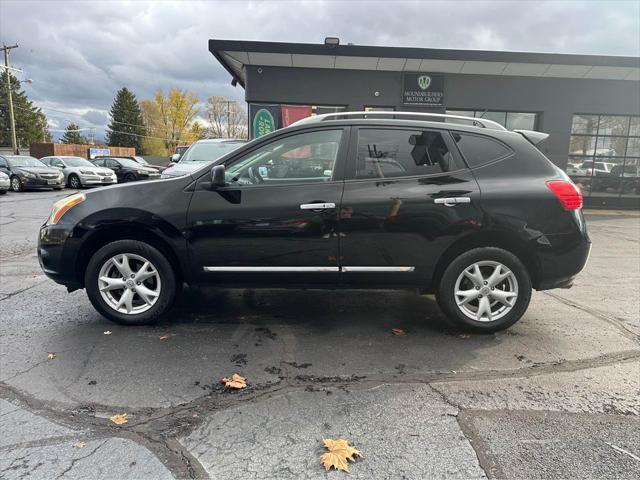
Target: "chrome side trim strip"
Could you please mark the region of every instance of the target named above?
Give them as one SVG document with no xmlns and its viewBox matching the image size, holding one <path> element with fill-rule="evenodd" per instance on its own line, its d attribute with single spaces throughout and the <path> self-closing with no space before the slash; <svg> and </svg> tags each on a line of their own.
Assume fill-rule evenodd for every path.
<svg viewBox="0 0 640 480">
<path fill-rule="evenodd" d="M 413 266 L 344 266 L 340 268 L 342 272 L 351 272 L 355 273 L 362 272 L 413 272 L 416 268 Z"/>
<path fill-rule="evenodd" d="M 203 271 L 210 272 L 339 272 L 341 268 L 337 267 L 324 266 L 320 267 L 299 266 L 281 266 L 271 267 L 249 266 L 245 267 L 225 266 L 205 266 Z"/>
<path fill-rule="evenodd" d="M 206 266 L 202 268 L 207 272 L 341 272 L 353 273 L 374 272 L 411 272 L 415 271 L 415 267 L 411 266 L 350 266 L 338 267 L 324 266 L 320 267 L 298 266 L 277 266 L 271 267 L 249 266 Z"/>
</svg>

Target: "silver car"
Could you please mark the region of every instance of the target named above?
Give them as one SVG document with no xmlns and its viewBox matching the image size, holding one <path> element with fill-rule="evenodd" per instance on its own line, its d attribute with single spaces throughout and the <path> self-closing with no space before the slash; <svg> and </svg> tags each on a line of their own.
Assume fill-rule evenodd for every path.
<svg viewBox="0 0 640 480">
<path fill-rule="evenodd" d="M 0 195 L 6 194 L 10 187 L 10 181 L 9 176 L 5 174 L 6 173 L 0 171 Z"/>
<path fill-rule="evenodd" d="M 177 160 L 177 154 L 171 158 L 178 161 L 175 165 L 166 169 L 162 173 L 161 178 L 173 178 L 191 174 L 205 165 L 214 163 L 219 159 L 236 149 L 245 144 L 247 140 L 229 139 L 204 139 L 196 142 Z"/>
<path fill-rule="evenodd" d="M 60 169 L 64 175 L 66 185 L 71 188 L 76 189 L 88 186 L 107 185 L 117 183 L 116 173 L 112 170 L 104 167 L 97 167 L 88 160 L 81 157 L 69 156 L 47 156 L 39 160 L 46 165 Z"/>
</svg>

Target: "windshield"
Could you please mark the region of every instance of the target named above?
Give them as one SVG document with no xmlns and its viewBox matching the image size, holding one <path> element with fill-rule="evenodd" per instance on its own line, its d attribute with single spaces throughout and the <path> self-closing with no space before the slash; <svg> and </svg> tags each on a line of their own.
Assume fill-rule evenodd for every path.
<svg viewBox="0 0 640 480">
<path fill-rule="evenodd" d="M 144 165 L 148 165 L 148 162 L 143 158 L 139 156 L 135 156 L 134 159 L 137 163 Z"/>
<path fill-rule="evenodd" d="M 122 165 L 127 167 L 138 168 L 140 167 L 140 164 L 139 164 L 133 160 L 125 158 L 117 158 L 116 160 Z"/>
<path fill-rule="evenodd" d="M 72 167 L 91 167 L 95 166 L 92 163 L 85 159 L 80 157 L 67 157 L 63 158 L 63 160 L 66 165 Z"/>
<path fill-rule="evenodd" d="M 240 147 L 244 142 L 221 142 L 219 143 L 197 143 L 191 146 L 184 155 L 180 158 L 179 163 L 194 162 L 212 162 Z"/>
<path fill-rule="evenodd" d="M 10 167 L 47 167 L 41 162 L 35 158 L 30 156 L 6 156 L 6 158 Z"/>
</svg>

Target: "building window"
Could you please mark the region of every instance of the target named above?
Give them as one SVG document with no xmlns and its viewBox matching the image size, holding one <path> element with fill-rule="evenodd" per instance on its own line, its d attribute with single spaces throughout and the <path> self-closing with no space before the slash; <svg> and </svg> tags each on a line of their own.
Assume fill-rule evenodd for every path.
<svg viewBox="0 0 640 480">
<path fill-rule="evenodd" d="M 479 118 L 495 121 L 509 130 L 519 129 L 526 130 L 535 130 L 537 122 L 537 114 L 532 112 L 509 112 L 501 111 L 479 110 L 472 110 L 462 109 L 460 110 L 447 110 L 446 114 L 456 115 Z"/>
<path fill-rule="evenodd" d="M 567 168 L 567 173 L 582 190 L 584 194 L 592 197 L 619 196 L 639 196 L 640 134 L 640 116 L 585 114 L 575 114 L 573 117 Z"/>
</svg>

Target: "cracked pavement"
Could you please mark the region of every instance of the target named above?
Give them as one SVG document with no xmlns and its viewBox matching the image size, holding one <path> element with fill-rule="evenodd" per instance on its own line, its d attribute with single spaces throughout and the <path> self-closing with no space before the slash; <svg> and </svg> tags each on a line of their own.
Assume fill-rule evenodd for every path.
<svg viewBox="0 0 640 480">
<path fill-rule="evenodd" d="M 595 245 L 588 265 L 572 289 L 534 293 L 530 309 L 515 327 L 494 335 L 467 335 L 447 326 L 433 299 L 407 292 L 244 290 L 188 289 L 165 321 L 155 327 L 122 327 L 105 321 L 92 308 L 83 291 L 71 293 L 42 276 L 35 252 L 36 234 L 54 200 L 71 191 L 10 193 L 0 198 L 0 478 L 239 478 L 338 478 L 342 472 L 325 472 L 319 461 L 324 437 L 348 439 L 365 457 L 351 464 L 349 478 L 639 478 L 640 474 L 640 217 L 638 212 L 587 212 L 587 223 Z M 248 377 L 249 388 L 238 392 L 226 392 L 218 381 L 234 372 Z M 130 421 L 119 427 L 109 421 L 110 415 L 127 412 Z M 408 331 L 403 337 L 390 334 L 394 326 Z"/>
</svg>

